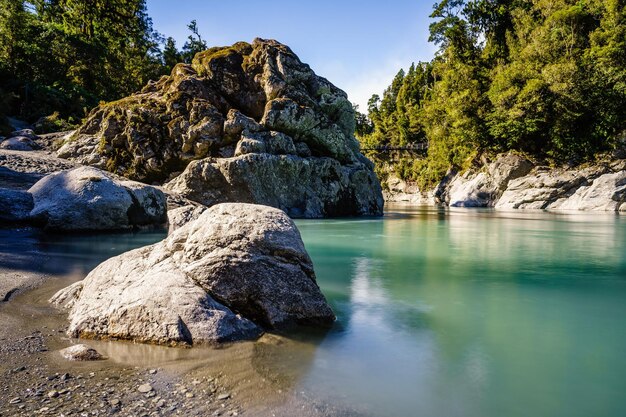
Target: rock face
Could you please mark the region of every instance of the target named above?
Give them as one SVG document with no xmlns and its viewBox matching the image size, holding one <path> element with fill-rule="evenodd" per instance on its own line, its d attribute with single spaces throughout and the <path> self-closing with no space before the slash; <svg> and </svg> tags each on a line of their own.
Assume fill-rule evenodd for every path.
<svg viewBox="0 0 626 417">
<path fill-rule="evenodd" d="M 494 162 L 488 164 L 483 172 L 473 173 L 469 172 L 463 175 L 456 175 L 447 186 L 447 192 L 442 195 L 444 200 L 450 207 L 493 207 L 504 191 L 511 180 L 521 177 L 529 173 L 534 165 L 524 157 L 514 154 L 503 154 L 496 158 Z"/>
<path fill-rule="evenodd" d="M 169 186 L 187 197 L 208 205 L 229 201 L 269 204 L 295 215 L 314 217 L 349 215 L 381 215 L 383 206 L 382 191 L 371 162 L 362 155 L 353 133 L 355 125 L 354 111 L 344 92 L 317 75 L 286 46 L 271 40 L 256 39 L 252 44 L 241 42 L 230 47 L 210 49 L 196 55 L 191 65 L 178 64 L 170 75 L 148 85 L 139 93 L 119 101 L 103 105 L 94 110 L 84 125 L 68 138 L 59 151 L 60 156 L 108 170 L 135 180 L 163 182 L 186 168 L 185 174 Z M 291 184 L 289 192 L 271 190 L 283 184 Z M 198 171 L 205 173 L 201 178 L 194 178 Z"/>
<path fill-rule="evenodd" d="M 497 203 L 495 208 L 508 209 L 543 209 L 566 210 L 617 211 L 626 211 L 626 159 L 609 165 L 602 164 L 579 170 L 567 170 L 559 169 L 551 170 L 538 167 L 529 175 L 512 181 Z"/>
<path fill-rule="evenodd" d="M 610 211 L 626 211 L 626 159 L 616 159 L 574 169 L 556 168 L 552 169 L 544 166 L 536 166 L 526 158 L 515 154 L 500 154 L 491 163 L 486 163 L 479 169 L 474 169 L 462 174 L 450 171 L 433 192 L 434 203 L 455 207 L 494 207 L 500 209 L 538 209 L 561 210 Z M 429 196 L 423 196 L 416 188 L 413 194 L 403 195 L 402 191 L 407 189 L 406 184 L 393 182 L 389 184 L 389 193 L 396 202 L 399 194 L 406 201 L 430 202 Z"/>
<path fill-rule="evenodd" d="M 51 174 L 41 179 L 28 190 L 35 203 L 30 215 L 34 222 L 49 230 L 93 231 L 98 230 L 123 230 L 141 226 L 162 225 L 167 222 L 166 201 L 164 194 L 156 188 L 130 181 L 119 181 L 109 174 L 93 167 L 81 167 L 72 170 Z"/>
<path fill-rule="evenodd" d="M 73 337 L 112 337 L 152 343 L 175 344 L 210 343 L 257 338 L 264 328 L 279 329 L 296 324 L 328 326 L 335 318 L 316 282 L 312 264 L 294 224 L 282 211 L 264 206 L 245 204 L 219 204 L 208 209 L 195 220 L 172 232 L 168 238 L 157 244 L 125 253 L 102 263 L 83 280 L 57 293 L 51 301 L 70 308 L 70 324 L 68 332 Z"/>
<path fill-rule="evenodd" d="M 343 166 L 336 160 L 329 158 L 303 158 L 292 155 L 255 154 L 242 155 L 236 158 L 211 158 L 192 162 L 181 175 L 165 185 L 166 191 L 179 194 L 189 199 L 208 206 L 222 202 L 235 201 L 263 204 L 282 209 L 292 217 L 316 218 L 330 216 L 369 215 L 379 214 L 382 207 L 382 193 L 380 202 L 372 200 L 372 190 L 376 190 L 378 185 L 371 172 L 357 168 Z"/>
</svg>

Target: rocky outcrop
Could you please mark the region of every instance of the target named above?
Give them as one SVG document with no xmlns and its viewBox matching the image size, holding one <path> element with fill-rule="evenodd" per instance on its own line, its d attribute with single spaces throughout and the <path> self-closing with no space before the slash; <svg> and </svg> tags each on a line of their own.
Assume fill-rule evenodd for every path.
<svg viewBox="0 0 626 417">
<path fill-rule="evenodd" d="M 382 207 L 382 195 L 372 201 L 372 190 L 376 190 L 378 185 L 371 173 L 358 168 L 342 166 L 337 160 L 329 158 L 304 158 L 292 155 L 284 155 L 258 154 L 254 153 L 235 158 L 212 158 L 192 162 L 182 174 L 164 186 L 166 191 L 179 194 L 189 199 L 208 206 L 222 202 L 235 201 L 263 204 L 282 209 L 292 217 L 316 218 L 330 216 L 368 215 L 379 214 Z"/>
<path fill-rule="evenodd" d="M 81 167 L 48 175 L 33 185 L 28 191 L 32 195 L 34 206 L 30 214 L 32 221 L 48 230 L 71 231 L 121 230 L 144 226 L 164 225 L 167 221 L 166 199 L 163 193 L 156 188 L 135 182 L 115 179 L 111 174 L 92 167 Z"/>
<path fill-rule="evenodd" d="M 335 318 L 316 282 L 313 266 L 294 223 L 282 211 L 264 206 L 244 204 L 221 204 L 209 208 L 195 220 L 172 232 L 167 239 L 157 244 L 135 250 L 107 260 L 95 269 L 83 280 L 57 293 L 51 301 L 70 308 L 68 333 L 73 337 L 119 338 L 151 343 L 180 344 L 211 343 L 256 338 L 263 329 L 282 329 L 296 324 L 329 326 Z"/>
<path fill-rule="evenodd" d="M 285 210 L 294 216 L 315 217 L 350 215 L 381 215 L 383 206 L 382 191 L 371 162 L 362 155 L 353 133 L 355 125 L 354 111 L 345 93 L 323 78 L 318 76 L 286 46 L 271 40 L 256 39 L 252 44 L 241 42 L 230 47 L 210 49 L 196 55 L 191 65 L 178 64 L 170 75 L 148 85 L 138 94 L 99 107 L 92 112 L 84 125 L 68 138 L 57 154 L 84 164 L 93 165 L 136 180 L 163 182 L 186 170 L 170 187 L 203 204 L 214 204 L 224 201 L 233 201 L 268 204 Z M 288 191 L 282 184 L 290 184 Z"/>
<path fill-rule="evenodd" d="M 516 154 L 504 154 L 497 157 L 493 162 L 486 165 L 483 170 L 477 173 L 470 171 L 462 175 L 457 175 L 447 184 L 446 191 L 439 196 L 451 207 L 493 207 L 507 187 L 510 181 L 528 174 L 534 166 L 528 159 Z"/>
<path fill-rule="evenodd" d="M 536 168 L 531 174 L 511 182 L 509 186 L 497 203 L 495 208 L 508 209 L 542 209 L 565 210 L 614 211 L 626 211 L 626 159 L 609 164 L 601 164 L 582 169 L 548 169 L 541 167 Z"/>
<path fill-rule="evenodd" d="M 494 207 L 500 209 L 538 209 L 561 210 L 610 211 L 626 211 L 626 159 L 612 159 L 582 167 L 570 168 L 552 168 L 537 165 L 522 156 L 514 154 L 500 154 L 492 162 L 484 161 L 482 166 L 460 174 L 451 170 L 432 193 L 433 203 L 454 207 Z M 415 186 L 412 190 L 406 183 L 392 178 L 388 183 L 388 195 L 396 201 L 431 203 L 430 195 L 424 196 Z"/>
<path fill-rule="evenodd" d="M 385 201 L 387 202 L 400 203 L 407 203 L 419 205 L 435 205 L 433 193 L 422 193 L 417 185 L 409 181 L 403 180 L 392 173 L 387 177 L 386 186 L 383 192 Z"/>
</svg>

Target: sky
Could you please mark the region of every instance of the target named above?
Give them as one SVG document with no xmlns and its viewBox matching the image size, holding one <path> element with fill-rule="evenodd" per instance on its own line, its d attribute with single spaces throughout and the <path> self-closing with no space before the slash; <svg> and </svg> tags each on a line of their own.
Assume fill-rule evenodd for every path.
<svg viewBox="0 0 626 417">
<path fill-rule="evenodd" d="M 412 62 L 431 60 L 436 48 L 427 41 L 428 35 L 429 18 L 434 0 L 319 0 L 315 1 L 281 0 L 254 1 L 250 0 L 180 0 L 175 2 L 163 0 L 147 0 L 148 12 L 153 20 L 154 29 L 167 37 L 172 35 L 180 49 L 189 35 L 187 24 L 195 18 L 201 35 L 209 47 L 230 45 L 238 41 L 251 41 L 256 37 L 275 39 L 287 45 L 317 73 L 348 93 L 349 100 L 359 105 L 361 111 L 366 112 L 368 99 L 374 94 L 382 94 L 400 68 L 407 69 Z"/>
</svg>

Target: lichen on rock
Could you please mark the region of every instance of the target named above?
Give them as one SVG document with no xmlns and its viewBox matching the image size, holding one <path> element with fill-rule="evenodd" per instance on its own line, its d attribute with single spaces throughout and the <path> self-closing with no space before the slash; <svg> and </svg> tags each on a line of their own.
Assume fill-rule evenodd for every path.
<svg viewBox="0 0 626 417">
<path fill-rule="evenodd" d="M 251 44 L 241 42 L 229 47 L 209 49 L 196 55 L 191 65 L 177 64 L 170 75 L 149 84 L 139 93 L 94 109 L 84 124 L 68 138 L 58 152 L 59 156 L 104 169 L 143 182 L 163 182 L 170 179 L 172 173 L 195 168 L 188 166 L 192 160 L 203 160 L 204 167 L 211 164 L 225 176 L 229 167 L 255 163 L 260 155 L 262 160 L 279 160 L 278 156 L 289 158 L 298 169 L 284 170 L 279 173 L 265 172 L 249 167 L 240 171 L 261 177 L 240 177 L 244 190 L 214 189 L 214 183 L 182 187 L 179 180 L 176 187 L 186 198 L 201 193 L 219 193 L 228 201 L 243 201 L 266 204 L 271 199 L 255 200 L 256 193 L 247 191 L 253 182 L 310 182 L 308 178 L 296 176 L 302 172 L 315 171 L 320 189 L 296 189 L 297 199 L 275 199 L 273 205 L 294 213 L 302 212 L 307 218 L 344 215 L 381 215 L 383 206 L 382 190 L 371 163 L 360 152 L 354 133 L 355 122 L 354 111 L 345 93 L 323 78 L 318 76 L 286 46 L 274 40 L 257 39 Z M 301 210 L 308 205 L 319 207 L 315 210 Z M 203 199 L 203 205 L 215 202 Z M 224 187 L 232 187 L 235 183 L 229 182 Z M 246 196 L 246 200 L 238 200 L 238 196 Z"/>
</svg>

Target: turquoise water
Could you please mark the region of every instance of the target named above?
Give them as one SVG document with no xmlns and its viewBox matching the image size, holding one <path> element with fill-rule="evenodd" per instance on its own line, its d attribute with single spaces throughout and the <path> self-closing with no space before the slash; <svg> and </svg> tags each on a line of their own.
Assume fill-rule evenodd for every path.
<svg viewBox="0 0 626 417">
<path fill-rule="evenodd" d="M 239 363 L 253 358 L 241 378 L 247 380 L 258 374 L 263 378 L 284 374 L 289 381 L 287 389 L 304 394 L 316 404 L 328 404 L 338 410 L 355 410 L 330 415 L 398 417 L 402 416 L 449 417 L 603 417 L 626 416 L 626 216 L 453 209 L 426 209 L 390 206 L 382 219 L 340 220 L 302 220 L 296 221 L 316 268 L 318 282 L 338 315 L 337 325 L 324 337 L 305 337 L 305 345 L 282 345 L 255 344 L 249 357 L 244 344 L 216 351 L 190 350 L 194 359 L 219 357 L 218 362 Z M 0 266 L 14 271 L 33 270 L 54 276 L 83 278 L 99 262 L 130 249 L 159 241 L 166 232 L 63 237 L 26 230 L 0 230 Z M 175 359 L 188 351 L 178 349 L 152 348 L 155 357 Z M 111 342 L 110 348 L 127 349 L 119 357 L 129 357 L 133 348 L 145 357 L 144 346 Z M 106 356 L 117 357 L 113 349 Z M 299 415 L 291 412 L 276 415 Z M 197 366 L 210 366 L 200 361 Z"/>
<path fill-rule="evenodd" d="M 314 261 L 319 283 L 338 316 L 337 325 L 318 346 L 311 366 L 298 387 L 335 403 L 347 404 L 366 414 L 385 416 L 593 416 L 626 416 L 626 217 L 598 214 L 505 213 L 486 210 L 446 210 L 390 207 L 384 219 L 354 220 L 297 221 L 306 245 Z"/>
</svg>

